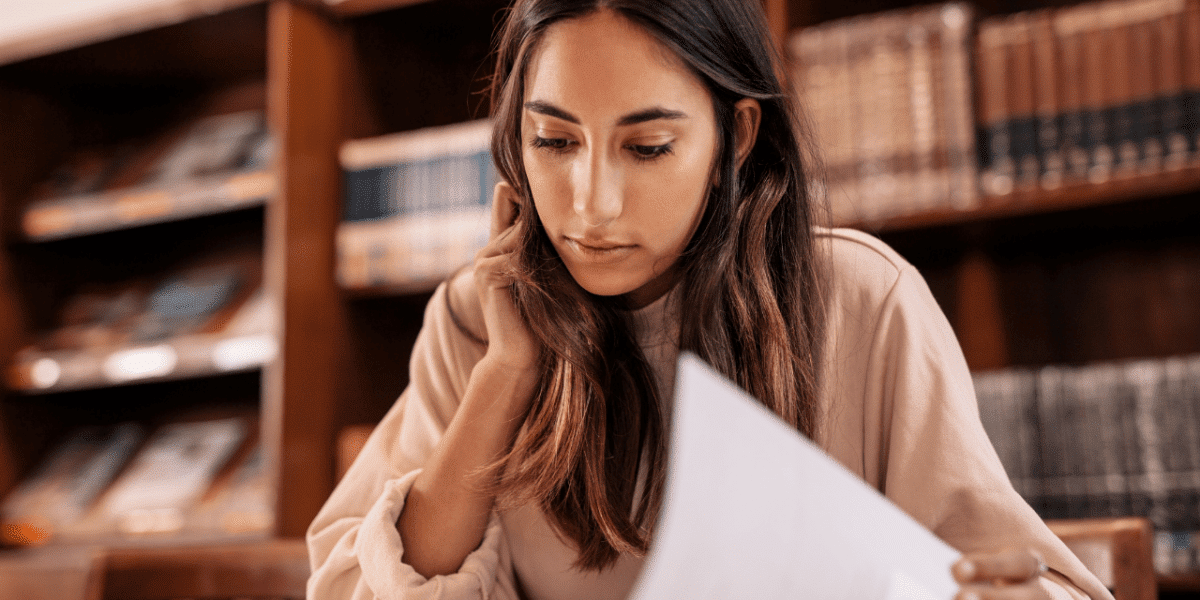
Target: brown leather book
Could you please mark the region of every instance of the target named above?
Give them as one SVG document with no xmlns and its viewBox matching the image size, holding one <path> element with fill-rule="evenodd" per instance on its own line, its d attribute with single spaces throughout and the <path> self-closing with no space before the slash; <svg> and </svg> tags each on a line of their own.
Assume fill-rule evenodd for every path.
<svg viewBox="0 0 1200 600">
<path fill-rule="evenodd" d="M 1062 143 L 1066 169 L 1065 178 L 1070 181 L 1086 181 L 1090 154 L 1088 139 L 1084 121 L 1083 102 L 1084 83 L 1083 78 L 1084 46 L 1079 14 L 1088 7 L 1073 7 L 1055 12 L 1052 17 L 1052 23 L 1059 50 L 1060 67 L 1057 71 L 1060 93 L 1059 97 Z"/>
<path fill-rule="evenodd" d="M 1182 66 L 1184 97 L 1183 120 L 1189 144 L 1189 151 L 1193 161 L 1200 160 L 1200 0 L 1188 0 L 1183 17 L 1184 23 L 1182 34 Z"/>
<path fill-rule="evenodd" d="M 1120 73 L 1114 73 L 1109 64 L 1112 58 L 1109 46 L 1111 39 L 1104 25 L 1102 8 L 1098 5 L 1077 6 L 1078 30 L 1083 43 L 1082 80 L 1082 105 L 1085 129 L 1085 145 L 1089 152 L 1087 179 L 1093 183 L 1101 183 L 1111 178 L 1115 162 L 1115 152 L 1112 145 L 1112 125 L 1110 117 L 1113 104 L 1107 79 L 1120 77 Z"/>
<path fill-rule="evenodd" d="M 1163 152 L 1162 167 L 1169 170 L 1178 169 L 1186 163 L 1188 151 L 1188 141 L 1183 129 L 1184 86 L 1182 76 L 1183 62 L 1182 29 L 1185 15 L 1181 12 L 1164 15 L 1150 24 L 1151 32 L 1153 69 L 1155 89 L 1155 119 L 1153 124 Z"/>
<path fill-rule="evenodd" d="M 1032 37 L 1031 32 L 1031 19 L 1029 13 L 1017 13 L 1010 16 L 1004 29 L 1008 39 L 1007 45 L 1009 57 L 1007 90 L 1012 150 L 1015 169 L 1014 185 L 1015 189 L 1026 191 L 1037 188 L 1040 171 L 1036 126 Z"/>
<path fill-rule="evenodd" d="M 1139 141 L 1134 134 L 1135 93 L 1136 61 L 1133 54 L 1132 27 L 1137 20 L 1130 18 L 1129 11 L 1137 2 L 1119 1 L 1109 1 L 1096 4 L 1099 22 L 1098 49 L 1104 54 L 1098 59 L 1103 60 L 1104 71 L 1096 71 L 1092 73 L 1103 86 L 1103 100 L 1102 105 L 1108 126 L 1108 140 L 1112 153 L 1112 168 L 1117 174 L 1128 175 L 1136 172 L 1140 160 Z"/>
<path fill-rule="evenodd" d="M 1154 38 L 1154 30 L 1157 20 L 1153 19 L 1130 24 L 1130 47 L 1134 64 L 1132 83 L 1132 122 L 1134 137 L 1139 146 L 1140 159 L 1139 170 L 1145 174 L 1162 170 L 1164 151 L 1162 133 L 1158 83 L 1155 71 L 1156 44 Z"/>
<path fill-rule="evenodd" d="M 992 18 L 980 22 L 976 43 L 977 121 L 981 130 L 980 161 L 981 165 L 980 186 L 985 196 L 995 197 L 1010 194 L 1014 186 L 1015 168 L 1010 121 L 1011 109 L 1009 103 L 1008 53 L 1009 49 L 1006 31 L 1007 24 L 1004 19 Z"/>
<path fill-rule="evenodd" d="M 967 3 L 950 3 L 940 6 L 938 16 L 941 27 L 941 76 L 934 79 L 941 81 L 938 93 L 946 99 L 942 131 L 947 141 L 946 158 L 950 201 L 955 208 L 966 210 L 975 207 L 979 202 L 978 173 L 975 126 L 972 116 L 971 52 L 976 20 L 974 9 Z"/>
<path fill-rule="evenodd" d="M 1062 69 L 1059 49 L 1053 27 L 1051 10 L 1043 9 L 1031 13 L 1029 19 L 1029 30 L 1031 41 L 1033 61 L 1034 95 L 1034 110 L 1037 132 L 1037 150 L 1040 161 L 1040 184 L 1043 189 L 1055 189 L 1062 186 L 1065 169 L 1060 103 L 1062 80 L 1058 72 Z"/>
</svg>

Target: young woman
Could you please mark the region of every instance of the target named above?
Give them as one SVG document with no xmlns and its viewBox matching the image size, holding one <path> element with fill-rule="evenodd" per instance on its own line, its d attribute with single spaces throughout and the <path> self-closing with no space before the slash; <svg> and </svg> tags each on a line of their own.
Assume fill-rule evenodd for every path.
<svg viewBox="0 0 1200 600">
<path fill-rule="evenodd" d="M 954 569 L 964 599 L 1111 598 L 1014 492 L 979 422 L 970 377 L 953 333 L 916 270 L 882 243 L 861 233 L 817 227 L 811 169 L 757 0 L 517 0 L 502 29 L 493 83 L 494 156 L 505 182 L 495 190 L 492 238 L 470 269 L 438 288 L 412 354 L 410 385 L 374 433 L 309 530 L 311 600 L 330 598 L 625 598 L 634 583 L 661 507 L 674 361 L 680 349 L 692 350 L 965 555 Z"/>
</svg>

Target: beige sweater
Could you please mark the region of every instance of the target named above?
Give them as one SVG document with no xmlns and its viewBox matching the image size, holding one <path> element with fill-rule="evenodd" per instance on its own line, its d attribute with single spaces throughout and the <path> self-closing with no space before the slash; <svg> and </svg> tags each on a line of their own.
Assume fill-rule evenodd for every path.
<svg viewBox="0 0 1200 600">
<path fill-rule="evenodd" d="M 1072 555 L 1013 490 L 979 420 L 970 375 L 953 332 L 917 270 L 876 238 L 850 230 L 822 231 L 818 239 L 829 254 L 832 277 L 819 444 L 837 460 L 955 548 L 965 553 L 1028 546 L 1041 551 L 1051 569 L 1040 581 L 1053 598 L 1076 598 L 1111 599 L 1111 595 Z M 495 514 L 478 549 L 469 555 L 457 573 L 426 580 L 403 561 L 403 545 L 395 527 L 409 487 L 453 416 L 475 364 L 485 351 L 455 326 L 446 307 L 446 293 L 469 330 L 484 331 L 470 273 L 440 287 L 431 299 L 412 355 L 410 385 L 375 430 L 363 450 L 310 527 L 307 538 L 313 572 L 308 589 L 309 599 L 516 599 L 522 594 L 531 600 L 617 599 L 626 597 L 640 570 L 642 559 L 623 555 L 615 567 L 600 573 L 571 569 L 577 550 L 557 537 L 541 511 L 532 506 Z M 639 338 L 665 390 L 673 386 L 677 308 L 670 294 L 635 314 Z"/>
</svg>

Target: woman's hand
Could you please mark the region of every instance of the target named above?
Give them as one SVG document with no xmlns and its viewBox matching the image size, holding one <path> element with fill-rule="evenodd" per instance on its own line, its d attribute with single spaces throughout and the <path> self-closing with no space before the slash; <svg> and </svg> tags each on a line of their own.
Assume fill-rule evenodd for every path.
<svg viewBox="0 0 1200 600">
<path fill-rule="evenodd" d="M 488 347 L 485 359 L 489 365 L 512 370 L 516 373 L 532 372 L 538 357 L 538 347 L 513 302 L 510 289 L 513 260 L 525 223 L 517 223 L 518 203 L 516 192 L 508 182 L 499 182 L 494 191 L 489 243 L 476 254 L 474 276 L 485 322 Z"/>
<path fill-rule="evenodd" d="M 955 600 L 1051 600 L 1038 582 L 1041 575 L 1047 568 L 1037 553 L 1027 548 L 990 553 L 979 553 L 966 555 L 952 566 L 952 573 L 961 586 L 960 592 L 955 596 Z"/>
<path fill-rule="evenodd" d="M 478 485 L 478 472 L 504 456 L 521 424 L 534 391 L 537 345 L 512 301 L 510 290 L 512 258 L 518 247 L 522 225 L 516 224 L 517 208 L 515 190 L 505 182 L 495 187 L 490 242 L 477 254 L 475 262 L 475 282 L 489 341 L 486 354 L 472 371 L 464 396 L 445 432 L 410 489 L 396 526 L 404 545 L 404 560 L 425 578 L 453 573 L 459 570 L 464 560 L 482 542 L 495 499 L 487 487 Z"/>
</svg>

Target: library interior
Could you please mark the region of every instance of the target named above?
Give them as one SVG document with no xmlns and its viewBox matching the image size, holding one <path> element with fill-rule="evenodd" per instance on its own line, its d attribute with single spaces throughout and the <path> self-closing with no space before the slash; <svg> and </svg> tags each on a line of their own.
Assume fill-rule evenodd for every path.
<svg viewBox="0 0 1200 600">
<path fill-rule="evenodd" d="M 372 430 L 408 384 L 408 359 L 433 291 L 487 243 L 492 190 L 499 176 L 492 162 L 486 88 L 503 0 L 45 0 L 3 9 L 0 42 L 0 598 L 116 600 L 302 599 L 310 568 L 303 534 Z M 749 0 L 760 3 L 822 160 L 832 225 L 862 230 L 883 240 L 919 270 L 953 327 L 973 376 L 981 419 L 1015 489 L 1120 600 L 1200 597 L 1200 0 L 966 0 L 935 4 L 904 0 Z"/>
</svg>

